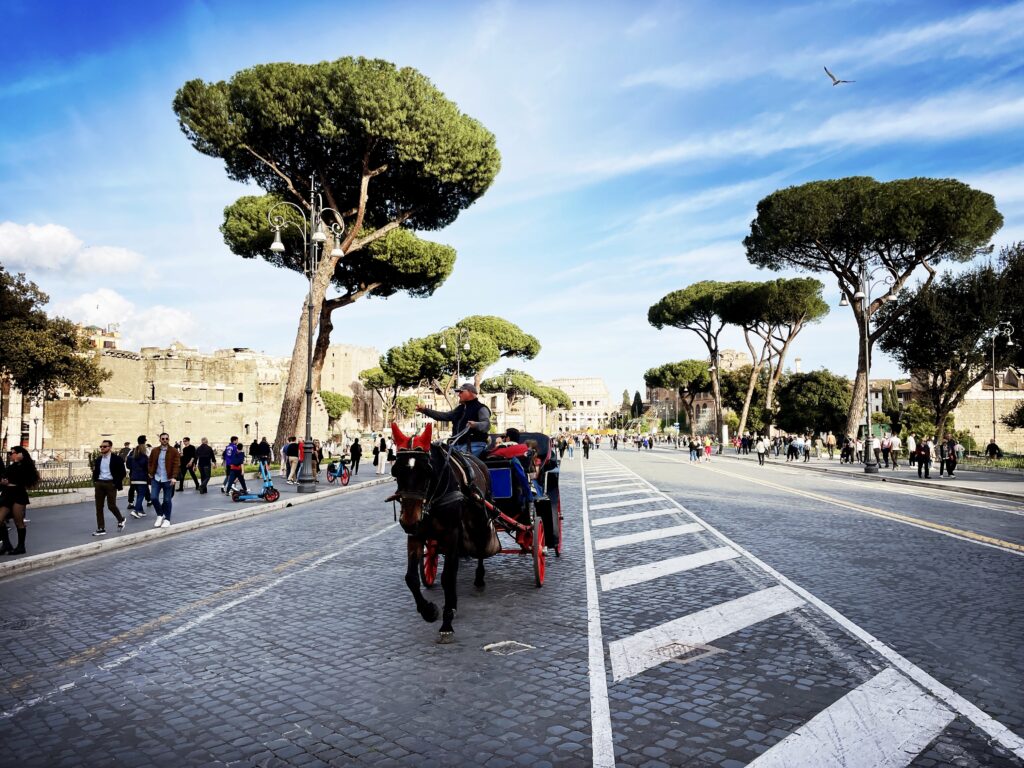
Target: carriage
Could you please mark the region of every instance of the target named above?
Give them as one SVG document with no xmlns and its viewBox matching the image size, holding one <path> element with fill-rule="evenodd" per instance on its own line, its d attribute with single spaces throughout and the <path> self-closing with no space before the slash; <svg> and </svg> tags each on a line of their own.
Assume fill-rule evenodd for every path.
<svg viewBox="0 0 1024 768">
<path fill-rule="evenodd" d="M 548 549 L 560 557 L 562 549 L 562 516 L 559 488 L 560 471 L 557 451 L 552 440 L 542 433 L 520 433 L 517 444 L 498 443 L 495 435 L 482 458 L 490 477 L 491 498 L 480 501 L 490 512 L 497 532 L 511 538 L 513 545 L 499 550 L 503 554 L 528 555 L 532 557 L 535 585 L 543 586 Z M 438 555 L 436 542 L 428 541 L 425 547 L 421 576 L 425 586 L 432 586 L 437 579 Z"/>
</svg>

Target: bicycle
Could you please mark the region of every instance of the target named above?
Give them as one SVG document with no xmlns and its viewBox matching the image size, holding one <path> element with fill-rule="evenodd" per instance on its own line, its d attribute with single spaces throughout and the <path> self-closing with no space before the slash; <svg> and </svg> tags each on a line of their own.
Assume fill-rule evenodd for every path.
<svg viewBox="0 0 1024 768">
<path fill-rule="evenodd" d="M 347 486 L 351 478 L 351 473 L 349 468 L 347 459 L 342 459 L 339 467 L 338 462 L 332 460 L 328 465 L 326 471 L 326 477 L 328 484 L 332 484 L 338 481 L 343 486 Z"/>
</svg>

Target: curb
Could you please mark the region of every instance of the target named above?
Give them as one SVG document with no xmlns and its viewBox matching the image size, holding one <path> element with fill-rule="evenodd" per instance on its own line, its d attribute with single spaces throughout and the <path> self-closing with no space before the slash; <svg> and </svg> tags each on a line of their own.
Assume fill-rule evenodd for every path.
<svg viewBox="0 0 1024 768">
<path fill-rule="evenodd" d="M 354 492 L 393 481 L 391 476 L 364 482 L 358 485 L 325 490 L 291 499 L 261 504 L 245 504 L 240 509 L 176 524 L 168 528 L 151 528 L 145 531 L 31 556 L 8 562 L 0 563 L 0 580 L 14 576 L 139 544 L 143 544 L 170 536 L 257 516 L 324 499 L 343 494 Z"/>
<path fill-rule="evenodd" d="M 1018 494 L 980 489 L 972 489 L 961 486 L 951 485 L 933 485 L 886 475 L 854 474 L 848 472 L 816 466 L 810 466 L 800 463 L 799 465 L 802 470 L 834 475 L 838 477 L 848 477 L 854 480 L 865 480 L 877 482 L 900 484 L 920 488 L 943 490 L 966 495 L 975 495 L 1018 502 L 1024 502 L 1024 494 Z M 725 454 L 720 457 L 744 463 L 752 463 L 748 460 Z M 792 461 L 788 466 L 797 466 Z"/>
</svg>

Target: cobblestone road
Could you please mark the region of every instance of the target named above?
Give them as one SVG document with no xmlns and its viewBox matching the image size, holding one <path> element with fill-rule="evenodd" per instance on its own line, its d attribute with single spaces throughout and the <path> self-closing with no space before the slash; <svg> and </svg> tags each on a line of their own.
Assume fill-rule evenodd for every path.
<svg viewBox="0 0 1024 768">
<path fill-rule="evenodd" d="M 474 591 L 471 567 L 462 568 L 456 645 L 436 645 L 437 627 L 419 619 L 404 583 L 404 537 L 393 521 L 386 485 L 1 581 L 3 655 L 0 688 L 0 764 L 21 766 L 614 765 L 645 766 L 1021 766 L 1024 659 L 1022 651 L 1024 558 L 1011 546 L 1020 541 L 1024 520 L 1013 503 L 945 499 L 776 470 L 769 476 L 733 461 L 688 467 L 682 455 L 601 450 L 587 462 L 567 462 L 563 478 L 565 554 L 549 558 L 545 587 L 534 588 L 530 560 L 507 555 L 488 561 L 487 589 Z M 515 655 L 498 656 L 483 647 L 509 639 L 531 646 Z"/>
</svg>

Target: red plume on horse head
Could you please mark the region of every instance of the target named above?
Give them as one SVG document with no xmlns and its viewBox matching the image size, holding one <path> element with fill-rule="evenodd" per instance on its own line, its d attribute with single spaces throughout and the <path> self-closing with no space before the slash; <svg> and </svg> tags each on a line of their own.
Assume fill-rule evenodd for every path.
<svg viewBox="0 0 1024 768">
<path fill-rule="evenodd" d="M 391 426 L 394 440 L 398 449 L 403 450 L 417 450 L 429 451 L 431 442 L 432 430 L 432 424 L 427 424 L 424 432 L 411 438 L 402 432 L 397 423 L 393 422 Z"/>
</svg>

